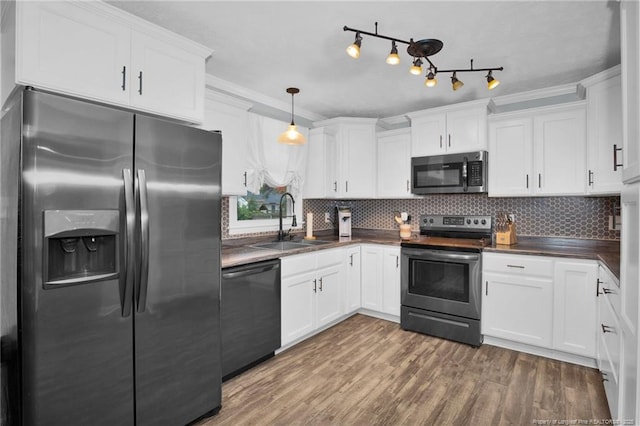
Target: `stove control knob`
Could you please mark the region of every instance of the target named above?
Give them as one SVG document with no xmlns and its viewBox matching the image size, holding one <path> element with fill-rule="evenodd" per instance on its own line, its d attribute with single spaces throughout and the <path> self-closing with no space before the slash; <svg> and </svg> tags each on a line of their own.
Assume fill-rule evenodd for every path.
<svg viewBox="0 0 640 426">
<path fill-rule="evenodd" d="M 466 222 L 467 224 L 471 224 L 471 219 L 467 219 Z"/>
<path fill-rule="evenodd" d="M 478 219 L 474 219 L 474 221 L 473 221 L 476 226 L 479 222 Z"/>
<path fill-rule="evenodd" d="M 486 225 L 487 221 L 486 223 L 486 219 L 482 219 L 481 222 L 482 225 Z"/>
<path fill-rule="evenodd" d="M 423 220 L 424 225 L 425 224 L 429 222 L 428 221 L 425 217 Z"/>
<path fill-rule="evenodd" d="M 434 223 L 434 219 L 432 218 L 430 218 L 429 221 L 430 224 L 433 224 Z"/>
</svg>

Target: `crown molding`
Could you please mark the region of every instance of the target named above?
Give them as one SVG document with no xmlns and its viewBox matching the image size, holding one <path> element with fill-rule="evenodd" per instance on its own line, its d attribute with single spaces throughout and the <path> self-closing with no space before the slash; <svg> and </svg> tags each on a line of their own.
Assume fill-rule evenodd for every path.
<svg viewBox="0 0 640 426">
<path fill-rule="evenodd" d="M 557 86 L 512 94 L 492 98 L 493 104 L 497 106 L 501 106 L 552 97 L 575 94 L 579 100 L 584 98 L 584 94 L 580 95 L 580 91 L 578 87 L 577 83 L 571 83 Z"/>
<path fill-rule="evenodd" d="M 603 71 L 599 73 L 586 78 L 577 83 L 584 87 L 587 88 L 593 85 L 621 75 L 621 66 L 620 64 L 613 67 Z"/>
<path fill-rule="evenodd" d="M 353 125 L 376 125 L 378 121 L 378 118 L 354 117 L 336 117 L 334 118 L 328 119 L 315 122 L 313 124 L 314 127 L 322 127 L 329 126 L 346 124 Z"/>
<path fill-rule="evenodd" d="M 206 74 L 206 87 L 215 91 L 221 92 L 242 100 L 250 102 L 254 105 L 261 104 L 269 108 L 284 112 L 291 114 L 291 105 L 289 101 L 281 101 L 265 95 L 261 93 L 241 86 L 210 74 Z M 296 106 L 295 111 L 295 117 L 300 117 L 306 120 L 314 122 L 326 119 L 326 117 L 308 110 Z"/>
<path fill-rule="evenodd" d="M 248 111 L 253 107 L 253 103 L 216 91 L 210 87 L 206 87 L 205 94 L 205 100 L 209 100 L 227 105 Z"/>
</svg>

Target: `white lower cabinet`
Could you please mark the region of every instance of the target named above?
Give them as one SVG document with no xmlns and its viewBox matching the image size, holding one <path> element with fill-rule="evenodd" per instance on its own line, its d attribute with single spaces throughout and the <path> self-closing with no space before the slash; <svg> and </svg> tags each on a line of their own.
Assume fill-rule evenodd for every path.
<svg viewBox="0 0 640 426">
<path fill-rule="evenodd" d="M 481 328 L 483 335 L 525 344 L 591 359 L 596 359 L 596 333 L 597 271 L 598 265 L 596 261 L 580 260 L 538 256 L 483 253 L 483 291 Z"/>
<path fill-rule="evenodd" d="M 281 300 L 281 345 L 284 346 L 311 333 L 316 330 L 337 319 L 342 315 L 342 295 L 344 284 L 344 249 L 330 249 L 307 254 L 295 255 L 282 258 L 281 269 L 281 287 L 282 291 Z"/>
<path fill-rule="evenodd" d="M 596 359 L 596 342 L 597 294 L 598 265 L 596 261 L 564 260 L 556 260 L 554 272 L 553 319 L 554 317 L 553 348 L 558 350 Z"/>
<path fill-rule="evenodd" d="M 345 295 L 344 299 L 345 301 L 346 313 L 353 313 L 361 307 L 361 250 L 359 246 L 345 248 L 346 259 L 345 264 L 345 284 L 344 289 Z"/>
<path fill-rule="evenodd" d="M 601 373 L 604 386 L 612 418 L 616 419 L 619 413 L 620 356 L 621 342 L 622 333 L 618 316 L 613 306 L 612 300 L 609 296 L 615 294 L 612 289 L 607 288 L 607 282 L 612 280 L 611 274 L 600 266 L 598 276 L 598 283 L 599 289 L 598 300 L 597 355 L 598 367 Z M 605 287 L 609 290 L 605 292 Z"/>
<path fill-rule="evenodd" d="M 361 259 L 362 263 L 361 270 L 362 308 L 396 316 L 400 316 L 400 248 L 377 245 L 361 245 Z"/>
</svg>

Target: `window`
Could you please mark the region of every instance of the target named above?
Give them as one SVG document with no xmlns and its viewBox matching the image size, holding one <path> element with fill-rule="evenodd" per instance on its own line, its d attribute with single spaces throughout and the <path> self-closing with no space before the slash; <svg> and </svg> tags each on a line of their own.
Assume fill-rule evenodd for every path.
<svg viewBox="0 0 640 426">
<path fill-rule="evenodd" d="M 288 191 L 288 187 L 271 187 L 267 184 L 263 184 L 258 194 L 248 191 L 246 196 L 229 197 L 229 234 L 238 234 L 277 231 L 279 228 L 280 201 L 283 194 Z M 282 202 L 283 212 L 283 228 L 286 230 L 290 229 L 292 220 L 291 215 L 296 214 L 297 218 L 301 218 L 301 204 L 298 204 L 298 210 L 295 210 L 295 205 L 292 205 L 290 197 L 286 197 Z M 301 227 L 301 221 L 298 221 L 298 227 Z"/>
</svg>

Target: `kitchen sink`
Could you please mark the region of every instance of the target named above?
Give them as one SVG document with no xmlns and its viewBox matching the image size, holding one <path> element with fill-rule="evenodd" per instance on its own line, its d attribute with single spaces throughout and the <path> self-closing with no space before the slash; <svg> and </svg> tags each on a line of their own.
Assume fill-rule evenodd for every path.
<svg viewBox="0 0 640 426">
<path fill-rule="evenodd" d="M 312 245 L 319 245 L 331 243 L 329 241 L 319 240 L 302 240 L 300 241 L 280 241 L 261 243 L 251 245 L 251 247 L 258 248 L 276 250 L 284 251 L 289 250 L 303 248 Z"/>
</svg>

